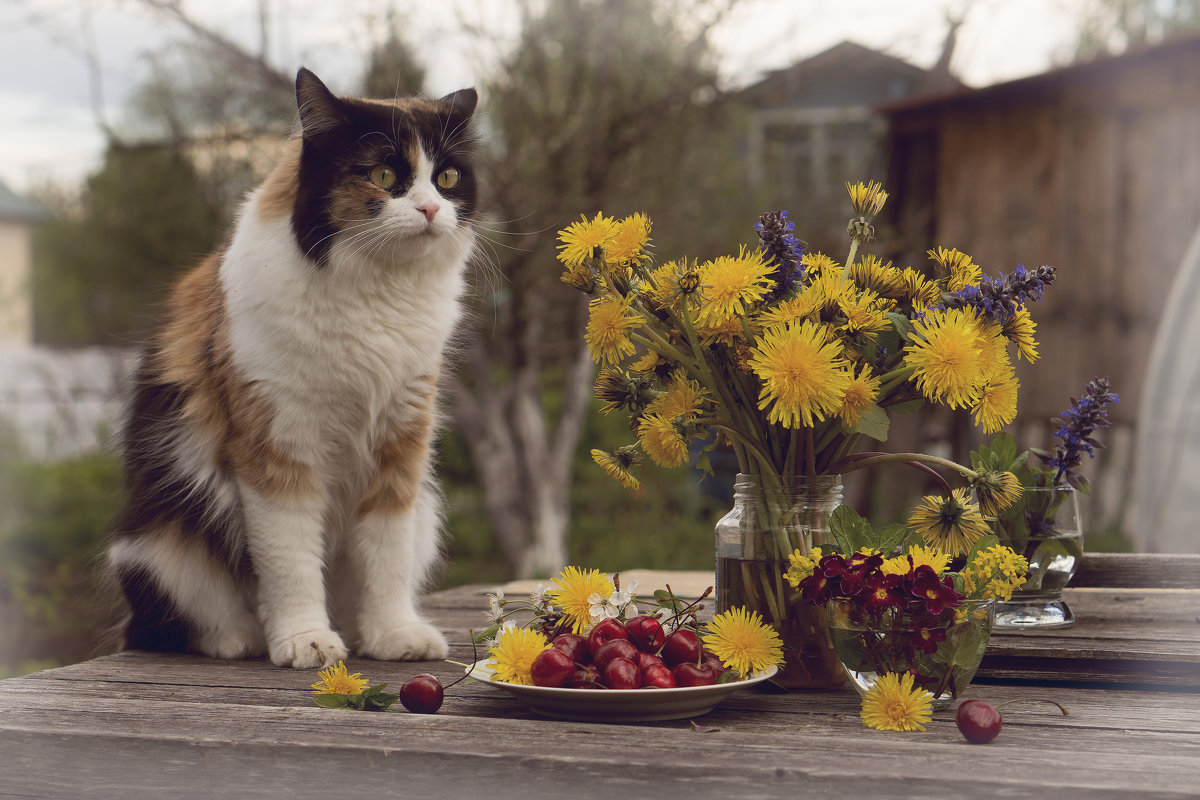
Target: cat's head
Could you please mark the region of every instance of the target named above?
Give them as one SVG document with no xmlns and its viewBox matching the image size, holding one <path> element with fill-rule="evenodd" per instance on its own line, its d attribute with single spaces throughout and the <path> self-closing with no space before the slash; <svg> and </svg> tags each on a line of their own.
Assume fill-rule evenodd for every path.
<svg viewBox="0 0 1200 800">
<path fill-rule="evenodd" d="M 474 89 L 462 89 L 438 100 L 403 98 L 392 100 L 367 100 L 335 96 L 310 70 L 300 69 L 295 83 L 302 137 L 295 202 L 292 211 L 292 228 L 302 253 L 323 267 L 334 253 L 388 263 L 415 262 L 443 255 L 454 258 L 468 246 L 477 202 L 476 177 L 471 163 L 469 123 L 478 100 Z"/>
</svg>

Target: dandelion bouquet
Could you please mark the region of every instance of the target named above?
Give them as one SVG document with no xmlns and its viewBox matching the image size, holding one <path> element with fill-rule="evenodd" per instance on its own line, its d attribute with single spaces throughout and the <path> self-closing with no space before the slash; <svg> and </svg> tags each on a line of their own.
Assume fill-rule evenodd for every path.
<svg viewBox="0 0 1200 800">
<path fill-rule="evenodd" d="M 930 694 L 935 704 L 946 704 L 962 690 L 974 675 L 988 642 L 995 602 L 1009 599 L 1025 580 L 1028 562 L 989 534 L 973 543 L 960 569 L 953 569 L 951 555 L 916 542 L 916 530 L 902 526 L 877 530 L 846 506 L 834 513 L 830 529 L 836 542 L 831 553 L 815 547 L 810 554 L 792 553 L 785 579 L 800 592 L 806 604 L 828 609 L 831 638 L 843 666 L 860 692 L 867 693 L 881 675 L 903 675 Z"/>
<path fill-rule="evenodd" d="M 984 533 L 979 504 L 998 506 L 1013 499 L 1016 481 L 1010 474 L 982 472 L 922 453 L 877 453 L 863 446 L 866 441 L 887 441 L 891 418 L 930 405 L 969 410 L 984 433 L 994 433 L 1015 418 L 1018 387 L 1014 359 L 1038 360 L 1036 328 L 1028 308 L 1055 278 L 1053 267 L 1017 268 L 1010 274 L 987 278 L 967 253 L 941 247 L 929 251 L 928 270 L 895 266 L 865 252 L 887 195 L 877 183 L 847 185 L 854 216 L 848 224 L 849 252 L 843 264 L 824 254 L 804 252 L 785 211 L 764 213 L 757 224 L 758 246 L 701 263 L 685 256 L 658 264 L 652 255 L 650 219 L 638 213 L 619 221 L 601 214 L 575 222 L 559 233 L 563 281 L 592 297 L 585 339 L 600 371 L 594 388 L 605 413 L 626 412 L 637 442 L 591 455 L 603 470 L 629 488 L 637 487 L 636 467 L 645 457 L 664 468 L 683 464 L 697 451 L 699 466 L 707 471 L 707 452 L 724 443 L 735 452 L 742 476 L 763 489 L 747 512 L 762 533 L 753 553 L 742 554 L 736 569 L 718 569 L 718 608 L 744 601 L 782 630 L 789 616 L 802 615 L 779 575 L 789 553 L 818 545 L 826 512 L 798 509 L 788 496 L 796 485 L 886 462 L 907 462 L 959 473 L 975 492 L 953 491 L 943 477 L 945 496 L 931 500 L 926 531 L 953 534 L 940 543 L 963 552 Z M 738 597 L 730 601 L 723 577 L 737 574 Z M 807 633 L 823 638 L 816 622 Z M 784 636 L 787 649 L 801 647 Z"/>
</svg>

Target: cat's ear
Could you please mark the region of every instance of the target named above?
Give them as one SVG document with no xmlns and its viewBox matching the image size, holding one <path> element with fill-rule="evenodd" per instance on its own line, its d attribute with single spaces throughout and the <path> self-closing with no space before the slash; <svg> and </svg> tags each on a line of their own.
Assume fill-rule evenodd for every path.
<svg viewBox="0 0 1200 800">
<path fill-rule="evenodd" d="M 478 96 L 475 88 L 467 88 L 456 91 L 441 98 L 439 102 L 449 106 L 452 112 L 465 117 L 471 117 L 475 110 L 478 100 Z"/>
<path fill-rule="evenodd" d="M 344 123 L 346 119 L 341 103 L 315 74 L 306 68 L 300 68 L 296 80 L 296 98 L 304 139 L 310 139 Z"/>
</svg>

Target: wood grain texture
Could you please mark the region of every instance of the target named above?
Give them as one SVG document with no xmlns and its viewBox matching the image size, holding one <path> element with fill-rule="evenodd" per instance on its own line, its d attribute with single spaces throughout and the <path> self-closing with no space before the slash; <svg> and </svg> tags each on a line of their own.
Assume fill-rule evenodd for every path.
<svg viewBox="0 0 1200 800">
<path fill-rule="evenodd" d="M 1004 709 L 1004 731 L 987 746 L 967 745 L 954 726 L 952 711 L 937 712 L 925 733 L 897 734 L 863 728 L 858 697 L 851 691 L 775 694 L 744 689 L 697 721 L 609 725 L 543 720 L 503 691 L 468 680 L 451 688 L 439 714 L 337 712 L 314 707 L 309 690 L 316 672 L 280 669 L 263 660 L 221 661 L 201 657 L 129 652 L 0 682 L 0 797 L 176 798 L 441 797 L 529 798 L 539 793 L 587 798 L 666 796 L 675 791 L 690 799 L 846 796 L 948 798 L 1052 796 L 1056 798 L 1199 797 L 1200 785 L 1200 689 L 1097 686 L 1083 673 L 1031 689 L 1024 680 L 1060 680 L 1055 663 L 1089 663 L 1102 676 L 1105 661 L 1122 660 L 1156 671 L 1176 663 L 1196 664 L 1198 624 L 1178 601 L 1196 602 L 1200 593 L 1183 591 L 1069 590 L 1081 624 L 1051 637 L 993 636 L 991 671 L 966 693 L 994 703 L 1038 694 L 1065 704 L 1072 713 L 1065 717 L 1048 704 L 1015 704 Z M 431 596 L 425 607 L 452 641 L 451 660 L 471 660 L 468 630 L 483 621 L 483 587 L 461 587 Z M 390 663 L 351 658 L 349 668 L 394 688 L 416 673 L 431 672 L 448 684 L 462 668 L 446 662 Z"/>
</svg>

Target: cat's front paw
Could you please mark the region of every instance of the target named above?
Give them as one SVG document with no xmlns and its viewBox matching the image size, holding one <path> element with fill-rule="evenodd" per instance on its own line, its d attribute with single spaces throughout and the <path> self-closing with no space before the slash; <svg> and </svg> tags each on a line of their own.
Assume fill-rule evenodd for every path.
<svg viewBox="0 0 1200 800">
<path fill-rule="evenodd" d="M 271 661 L 278 666 L 288 666 L 298 669 L 315 669 L 329 666 L 347 657 L 347 650 L 340 637 L 332 630 L 315 630 L 271 640 L 269 644 L 269 653 Z"/>
<path fill-rule="evenodd" d="M 239 659 L 263 655 L 267 651 L 261 630 L 247 627 L 243 629 L 208 631 L 201 635 L 197 646 L 200 651 L 209 656 L 220 659 Z"/>
<path fill-rule="evenodd" d="M 446 639 L 436 628 L 424 622 L 417 621 L 402 624 L 377 634 L 364 636 L 364 640 L 358 650 L 361 655 L 372 659 L 390 661 L 415 661 L 444 659 L 449 651 Z"/>
</svg>

